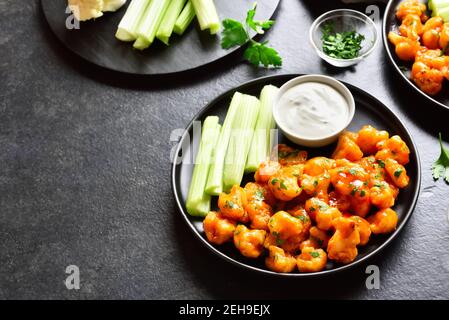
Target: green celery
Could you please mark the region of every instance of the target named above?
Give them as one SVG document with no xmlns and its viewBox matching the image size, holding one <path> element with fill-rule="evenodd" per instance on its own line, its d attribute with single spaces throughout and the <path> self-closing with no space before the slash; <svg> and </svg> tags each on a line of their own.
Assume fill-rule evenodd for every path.
<svg viewBox="0 0 449 320">
<path fill-rule="evenodd" d="M 181 35 L 182 35 L 193 20 L 196 14 L 191 1 L 188 1 L 186 5 L 177 19 L 173 30 L 176 34 Z"/>
<path fill-rule="evenodd" d="M 232 135 L 227 149 L 224 166 L 223 175 L 223 188 L 226 193 L 235 185 L 240 185 L 243 178 L 245 166 L 250 148 L 253 135 L 260 108 L 260 102 L 256 97 L 248 95 L 244 95 L 237 111 L 237 115 L 234 119 L 232 127 Z"/>
<path fill-rule="evenodd" d="M 433 1 L 429 1 L 428 5 L 429 9 L 434 10 L 443 9 L 441 8 L 449 7 L 449 1 L 447 0 L 431 0 Z"/>
<path fill-rule="evenodd" d="M 271 150 L 271 143 L 270 139 L 271 135 L 271 129 L 275 129 L 275 122 L 272 113 L 273 104 L 279 90 L 276 86 L 268 85 L 262 89 L 260 96 L 260 111 L 258 116 L 252 141 L 245 169 L 245 173 L 255 172 L 262 161 L 264 161 L 269 157 Z"/>
<path fill-rule="evenodd" d="M 213 0 L 189 0 L 192 2 L 201 30 L 209 29 L 211 34 L 215 34 L 219 32 L 220 28 L 220 22 L 215 5 Z"/>
<path fill-rule="evenodd" d="M 139 50 L 143 50 L 147 48 L 152 44 L 150 43 L 143 38 L 142 37 L 138 37 L 140 38 L 137 38 L 133 45 L 134 48 Z"/>
<path fill-rule="evenodd" d="M 207 215 L 210 210 L 211 204 L 211 196 L 205 193 L 205 187 L 209 171 L 213 156 L 213 152 L 220 134 L 220 124 L 218 123 L 219 119 L 217 116 L 209 116 L 204 120 L 199 149 L 196 157 L 195 164 L 190 185 L 186 203 L 187 212 L 193 216 L 199 216 L 203 217 Z"/>
<path fill-rule="evenodd" d="M 137 31 L 137 36 L 145 40 L 148 44 L 148 46 L 152 44 L 155 38 L 158 29 L 166 11 L 170 3 L 170 0 L 152 0 L 145 12 L 139 24 Z"/>
<path fill-rule="evenodd" d="M 187 0 L 172 0 L 167 9 L 164 16 L 162 21 L 156 34 L 157 38 L 167 45 L 169 44 L 169 39 L 173 31 L 176 21 L 182 10 Z"/>
<path fill-rule="evenodd" d="M 225 119 L 223 123 L 221 133 L 217 144 L 217 148 L 214 153 L 214 161 L 210 169 L 207 181 L 206 188 L 206 192 L 211 195 L 218 195 L 222 192 L 223 188 L 223 175 L 224 163 L 227 149 L 231 135 L 233 123 L 240 105 L 243 96 L 240 92 L 236 92 L 233 96 Z"/>
<path fill-rule="evenodd" d="M 116 34 L 115 33 L 116 38 L 122 41 L 133 41 L 137 39 L 136 32 L 140 21 L 144 13 L 150 2 L 150 0 L 132 0 L 118 26 Z"/>
<path fill-rule="evenodd" d="M 439 16 L 443 18 L 444 22 L 448 22 L 449 20 L 449 7 L 445 7 L 443 8 L 437 9 L 434 11 L 436 14 L 436 16 Z"/>
</svg>

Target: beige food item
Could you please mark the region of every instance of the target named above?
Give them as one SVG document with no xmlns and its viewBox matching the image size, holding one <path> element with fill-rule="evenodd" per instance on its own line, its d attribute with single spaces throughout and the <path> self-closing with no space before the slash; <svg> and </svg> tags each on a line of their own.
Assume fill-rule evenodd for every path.
<svg viewBox="0 0 449 320">
<path fill-rule="evenodd" d="M 76 19 L 80 21 L 84 21 L 101 17 L 103 14 L 103 12 L 110 11 L 115 11 L 122 7 L 126 2 L 126 0 L 68 0 L 68 5 L 70 9 L 73 13 Z"/>
</svg>

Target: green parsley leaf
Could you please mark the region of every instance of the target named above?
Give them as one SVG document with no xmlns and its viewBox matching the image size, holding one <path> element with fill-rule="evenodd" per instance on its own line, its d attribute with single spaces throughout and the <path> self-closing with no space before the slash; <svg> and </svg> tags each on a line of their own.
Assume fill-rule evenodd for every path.
<svg viewBox="0 0 449 320">
<path fill-rule="evenodd" d="M 223 30 L 222 35 L 221 45 L 223 49 L 228 49 L 235 46 L 240 46 L 245 44 L 248 40 L 248 35 L 244 27 L 240 22 L 233 19 L 226 19 L 222 21 L 223 26 Z"/>
<path fill-rule="evenodd" d="M 275 178 L 271 180 L 271 184 L 274 185 L 278 182 L 279 182 L 279 179 Z"/>
<path fill-rule="evenodd" d="M 244 53 L 244 57 L 255 66 L 259 66 L 261 63 L 264 67 L 273 66 L 278 67 L 282 65 L 282 59 L 274 48 L 266 46 L 267 42 L 259 43 L 255 41 L 251 40 L 250 44 Z"/>
<path fill-rule="evenodd" d="M 255 15 L 256 13 L 257 3 L 254 3 L 253 8 L 248 11 L 247 14 L 246 23 L 251 29 L 255 31 L 259 34 L 263 34 L 265 30 L 269 29 L 274 24 L 274 20 L 259 21 L 261 20 L 254 20 Z"/>
<path fill-rule="evenodd" d="M 380 160 L 378 160 L 378 163 L 381 168 L 385 168 L 385 164 L 384 161 Z"/>
<path fill-rule="evenodd" d="M 395 178 L 399 178 L 403 171 L 401 169 L 397 169 L 394 173 Z"/>
<path fill-rule="evenodd" d="M 314 258 L 318 258 L 320 256 L 319 252 L 313 251 L 314 252 L 310 252 L 310 255 Z"/>
<path fill-rule="evenodd" d="M 263 34 L 265 30 L 268 30 L 274 23 L 274 21 L 270 20 L 263 21 L 255 20 L 256 10 L 257 4 L 255 3 L 252 8 L 247 13 L 245 24 L 245 26 L 240 22 L 233 19 L 226 19 L 222 21 L 223 27 L 221 45 L 223 49 L 228 49 L 237 46 L 242 46 L 248 43 L 248 45 L 244 53 L 244 58 L 254 65 L 258 66 L 262 65 L 267 68 L 268 66 L 278 67 L 282 65 L 282 60 L 278 53 L 274 48 L 267 46 L 267 42 L 260 43 L 250 39 L 249 30 L 253 30 L 259 34 Z"/>
<path fill-rule="evenodd" d="M 441 153 L 440 157 L 436 160 L 432 167 L 432 171 L 434 179 L 437 180 L 441 177 L 444 177 L 444 179 L 448 184 L 449 182 L 449 150 L 445 149 L 443 145 L 441 132 L 439 135 L 439 139 L 440 143 Z"/>
</svg>

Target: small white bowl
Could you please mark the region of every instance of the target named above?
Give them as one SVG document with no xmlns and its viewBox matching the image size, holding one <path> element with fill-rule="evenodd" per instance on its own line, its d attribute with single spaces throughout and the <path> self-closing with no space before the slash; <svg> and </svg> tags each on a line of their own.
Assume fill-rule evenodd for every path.
<svg viewBox="0 0 449 320">
<path fill-rule="evenodd" d="M 307 147 L 321 147 L 332 143 L 337 140 L 338 136 L 346 129 L 353 119 L 355 111 L 355 102 L 353 96 L 348 88 L 339 81 L 331 77 L 320 75 L 305 75 L 303 76 L 297 77 L 287 82 L 281 87 L 273 104 L 273 117 L 278 127 L 289 140 L 296 144 Z M 279 108 L 279 102 L 284 93 L 291 88 L 303 83 L 307 83 L 309 82 L 316 82 L 328 85 L 338 91 L 346 100 L 348 107 L 348 118 L 344 125 L 333 133 L 329 135 L 317 138 L 304 137 L 287 129 L 282 124 L 281 118 L 278 112 Z"/>
</svg>

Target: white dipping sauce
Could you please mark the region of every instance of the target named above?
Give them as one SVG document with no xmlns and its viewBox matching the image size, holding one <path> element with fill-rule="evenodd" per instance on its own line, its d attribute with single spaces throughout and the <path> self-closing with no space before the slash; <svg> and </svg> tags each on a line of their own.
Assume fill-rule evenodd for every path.
<svg viewBox="0 0 449 320">
<path fill-rule="evenodd" d="M 345 127 L 348 120 L 349 106 L 347 101 L 341 93 L 329 85 L 317 82 L 306 82 L 295 86 L 287 90 L 281 97 L 278 103 L 278 114 L 279 120 L 287 130 L 299 136 L 312 139 L 325 137 L 333 134 Z"/>
</svg>

